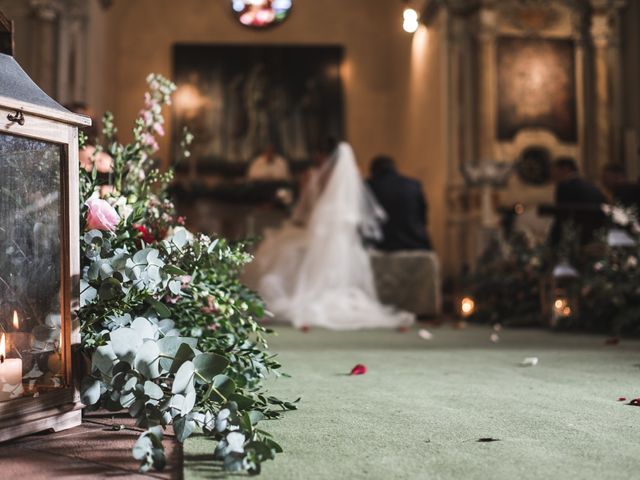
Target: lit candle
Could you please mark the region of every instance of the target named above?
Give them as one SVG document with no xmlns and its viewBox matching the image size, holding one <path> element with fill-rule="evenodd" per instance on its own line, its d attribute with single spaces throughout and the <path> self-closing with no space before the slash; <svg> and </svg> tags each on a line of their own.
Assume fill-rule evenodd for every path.
<svg viewBox="0 0 640 480">
<path fill-rule="evenodd" d="M 11 352 L 12 349 L 20 353 L 30 350 L 32 341 L 32 335 L 28 333 L 20 331 L 20 325 L 19 318 L 17 313 L 14 309 L 13 315 L 12 324 L 15 331 L 9 335 L 8 340 L 9 346 L 8 344 L 7 352 Z"/>
<path fill-rule="evenodd" d="M 4 332 L 0 338 L 0 401 L 4 401 L 10 399 L 13 393 L 22 382 L 22 359 L 6 359 L 6 349 L 5 336 Z"/>
</svg>

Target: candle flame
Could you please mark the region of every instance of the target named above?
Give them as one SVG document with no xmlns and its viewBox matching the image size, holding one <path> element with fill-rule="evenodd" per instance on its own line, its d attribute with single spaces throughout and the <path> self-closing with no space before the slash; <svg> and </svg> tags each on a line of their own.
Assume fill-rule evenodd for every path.
<svg viewBox="0 0 640 480">
<path fill-rule="evenodd" d="M 3 333 L 0 340 L 0 363 L 4 362 L 4 358 L 6 353 L 5 350 L 5 334 Z"/>
<path fill-rule="evenodd" d="M 16 330 L 20 327 L 18 318 L 17 311 L 14 310 L 13 315 L 13 325 Z"/>
</svg>

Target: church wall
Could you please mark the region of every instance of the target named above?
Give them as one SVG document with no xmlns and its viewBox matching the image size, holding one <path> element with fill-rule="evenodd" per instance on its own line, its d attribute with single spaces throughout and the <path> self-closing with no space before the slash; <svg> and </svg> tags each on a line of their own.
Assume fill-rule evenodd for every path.
<svg viewBox="0 0 640 480">
<path fill-rule="evenodd" d="M 405 88 L 402 50 L 410 47 L 411 38 L 401 30 L 401 3 L 394 0 L 377 1 L 373 9 L 371 0 L 298 0 L 289 19 L 281 25 L 267 31 L 253 31 L 242 26 L 232 17 L 229 2 L 204 0 L 135 0 L 117 0 L 100 23 L 104 22 L 106 34 L 106 69 L 100 73 L 94 72 L 93 77 L 103 82 L 107 99 L 104 106 L 112 109 L 123 131 L 132 123 L 138 111 L 145 86 L 144 79 L 150 71 L 170 76 L 172 72 L 171 50 L 174 43 L 330 45 L 342 45 L 346 51 L 343 69 L 347 138 L 353 144 L 361 165 L 365 165 L 373 155 L 384 152 L 396 155 L 401 149 L 402 142 L 399 129 L 402 114 L 401 103 Z M 161 153 L 166 159 L 168 150 L 168 138 L 161 143 Z"/>
<path fill-rule="evenodd" d="M 442 30 L 422 26 L 413 36 L 410 51 L 410 69 L 406 80 L 408 87 L 408 95 L 406 99 L 406 113 L 404 129 L 404 152 L 402 156 L 405 161 L 402 166 L 407 173 L 420 179 L 426 192 L 429 204 L 429 228 L 435 248 L 439 255 L 445 272 L 450 270 L 448 240 L 446 233 L 446 193 L 448 166 L 446 151 L 446 108 L 444 91 L 445 86 L 445 66 L 442 51 L 444 46 Z"/>
</svg>

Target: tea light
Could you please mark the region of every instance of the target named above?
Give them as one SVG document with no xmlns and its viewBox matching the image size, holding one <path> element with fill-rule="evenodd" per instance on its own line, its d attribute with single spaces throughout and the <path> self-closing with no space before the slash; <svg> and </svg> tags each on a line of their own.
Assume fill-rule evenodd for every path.
<svg viewBox="0 0 640 480">
<path fill-rule="evenodd" d="M 0 401 L 4 401 L 9 399 L 12 397 L 12 393 L 22 382 L 22 359 L 9 359 L 5 358 L 6 352 L 6 343 L 4 332 L 0 338 Z"/>
</svg>

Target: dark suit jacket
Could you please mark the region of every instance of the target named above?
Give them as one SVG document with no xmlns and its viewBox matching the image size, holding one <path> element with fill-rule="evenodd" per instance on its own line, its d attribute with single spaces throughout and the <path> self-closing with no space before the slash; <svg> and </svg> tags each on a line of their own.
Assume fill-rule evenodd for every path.
<svg viewBox="0 0 640 480">
<path fill-rule="evenodd" d="M 384 238 L 376 247 L 387 251 L 402 250 L 430 250 L 432 246 L 427 231 L 427 203 L 421 185 L 418 181 L 400 175 L 394 172 L 390 172 L 385 174 L 373 177 L 368 180 L 369 187 L 386 213 L 388 218 L 383 227 Z"/>
<path fill-rule="evenodd" d="M 556 218 L 551 231 L 550 240 L 553 245 L 560 243 L 565 225 L 571 221 L 580 232 L 579 237 L 582 244 L 590 243 L 596 230 L 604 226 L 606 218 L 600 208 L 602 204 L 608 203 L 606 198 L 595 185 L 577 176 L 557 185 L 555 193 L 555 205 L 561 210 L 556 214 Z"/>
</svg>

